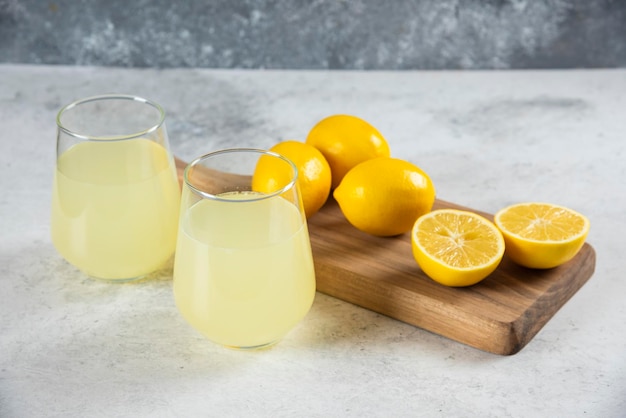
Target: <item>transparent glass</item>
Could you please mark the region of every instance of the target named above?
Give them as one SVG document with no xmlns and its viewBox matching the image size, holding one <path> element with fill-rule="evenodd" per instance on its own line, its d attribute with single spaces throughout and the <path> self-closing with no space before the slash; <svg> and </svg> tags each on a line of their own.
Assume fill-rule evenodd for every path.
<svg viewBox="0 0 626 418">
<path fill-rule="evenodd" d="M 165 114 L 159 105 L 139 97 L 119 95 L 107 95 L 83 99 L 67 105 L 57 115 L 57 156 L 53 187 L 51 225 L 52 240 L 59 253 L 69 262 L 93 278 L 122 282 L 138 279 L 164 266 L 174 253 L 180 204 L 180 188 L 164 122 Z"/>
<path fill-rule="evenodd" d="M 291 161 L 272 152 L 252 149 L 229 149 L 205 155 L 191 162 L 185 170 L 180 215 L 178 242 L 174 266 L 173 286 L 176 305 L 184 318 L 211 341 L 231 348 L 248 349 L 267 347 L 279 341 L 304 318 L 313 303 L 316 288 L 314 267 L 308 231 L 297 180 L 297 169 Z M 253 179 L 253 173 L 258 164 L 268 164 L 281 180 L 276 182 L 272 190 L 257 191 Z"/>
</svg>

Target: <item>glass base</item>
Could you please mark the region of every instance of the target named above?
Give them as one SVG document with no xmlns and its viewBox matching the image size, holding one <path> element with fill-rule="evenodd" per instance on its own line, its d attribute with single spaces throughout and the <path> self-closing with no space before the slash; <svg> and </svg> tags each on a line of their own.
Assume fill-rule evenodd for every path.
<svg viewBox="0 0 626 418">
<path fill-rule="evenodd" d="M 251 346 L 234 346 L 224 345 L 226 348 L 238 351 L 259 351 L 269 349 L 276 345 L 280 340 L 279 338 L 279 340 L 275 340 L 271 342 L 259 345 Z"/>
<path fill-rule="evenodd" d="M 144 275 L 136 277 L 127 278 L 113 279 L 96 277 L 91 275 L 88 275 L 89 278 L 94 280 L 96 281 L 110 283 L 128 283 L 140 281 L 146 279 L 148 275 Z"/>
<path fill-rule="evenodd" d="M 83 271 L 90 279 L 101 282 L 110 283 L 133 283 L 161 278 L 166 278 L 170 280 L 172 276 L 173 264 L 173 257 L 171 257 L 159 268 L 151 272 L 132 277 L 124 278 L 107 278 L 99 277 L 95 276 Z"/>
</svg>

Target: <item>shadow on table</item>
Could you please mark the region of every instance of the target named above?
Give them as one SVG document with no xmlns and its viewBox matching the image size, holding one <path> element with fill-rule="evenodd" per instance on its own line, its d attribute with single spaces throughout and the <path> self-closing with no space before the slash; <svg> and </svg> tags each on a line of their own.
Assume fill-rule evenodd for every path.
<svg viewBox="0 0 626 418">
<path fill-rule="evenodd" d="M 452 357 L 464 357 L 473 361 L 490 361 L 504 358 L 479 350 L 383 315 L 318 292 L 312 309 L 299 326 L 286 337 L 285 342 L 300 349 L 318 351 L 359 353 L 365 354 L 386 353 L 393 355 L 424 357 L 429 355 L 441 357 L 443 352 Z"/>
</svg>

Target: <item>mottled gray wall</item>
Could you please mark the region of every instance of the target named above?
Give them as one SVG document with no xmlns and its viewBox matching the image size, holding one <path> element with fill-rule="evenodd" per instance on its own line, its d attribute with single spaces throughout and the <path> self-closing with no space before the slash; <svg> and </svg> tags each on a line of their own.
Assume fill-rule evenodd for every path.
<svg viewBox="0 0 626 418">
<path fill-rule="evenodd" d="M 0 62 L 148 67 L 273 68 L 298 69 L 487 69 L 534 68 L 626 67 L 626 1 L 622 0 L 329 0 L 134 0 L 91 1 L 87 0 L 0 0 Z"/>
</svg>

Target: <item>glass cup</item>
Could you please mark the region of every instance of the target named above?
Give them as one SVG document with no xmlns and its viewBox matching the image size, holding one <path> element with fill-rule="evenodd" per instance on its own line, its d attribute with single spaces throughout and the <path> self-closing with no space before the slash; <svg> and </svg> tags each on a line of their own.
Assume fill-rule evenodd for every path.
<svg viewBox="0 0 626 418">
<path fill-rule="evenodd" d="M 313 302 L 316 288 L 314 267 L 306 219 L 303 211 L 295 164 L 274 152 L 252 149 L 230 149 L 207 154 L 191 162 L 185 169 L 180 215 L 178 242 L 174 266 L 173 290 L 177 307 L 184 318 L 211 341 L 230 348 L 249 349 L 267 347 L 277 342 L 299 323 L 308 312 Z M 261 191 L 255 184 L 253 174 L 258 164 L 264 164 L 276 173 L 276 181 Z"/>
<path fill-rule="evenodd" d="M 57 115 L 57 155 L 52 198 L 51 235 L 56 249 L 66 260 L 93 278 L 122 282 L 138 279 L 164 266 L 174 253 L 180 204 L 180 188 L 164 122 L 165 113 L 159 105 L 138 97 L 123 95 L 106 95 L 79 100 L 66 106 Z"/>
</svg>

